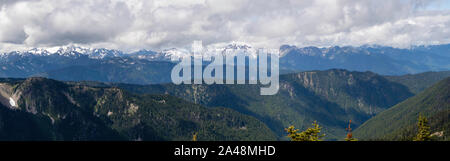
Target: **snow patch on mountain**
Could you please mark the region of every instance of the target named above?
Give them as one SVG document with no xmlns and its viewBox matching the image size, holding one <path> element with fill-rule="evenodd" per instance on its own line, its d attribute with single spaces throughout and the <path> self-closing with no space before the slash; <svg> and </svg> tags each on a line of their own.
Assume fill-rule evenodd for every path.
<svg viewBox="0 0 450 161">
<path fill-rule="evenodd" d="M 10 97 L 9 100 L 9 102 L 12 107 L 16 107 L 16 103 L 14 99 Z"/>
</svg>

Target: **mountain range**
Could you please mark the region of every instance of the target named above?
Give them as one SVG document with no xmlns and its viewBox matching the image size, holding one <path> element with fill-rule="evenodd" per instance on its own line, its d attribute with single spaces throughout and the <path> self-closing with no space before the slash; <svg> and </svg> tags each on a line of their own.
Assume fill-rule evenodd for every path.
<svg viewBox="0 0 450 161">
<path fill-rule="evenodd" d="M 422 46 L 413 47 L 409 49 L 401 49 L 381 46 L 341 47 L 337 46 L 328 48 L 309 47 L 301 48 L 285 45 L 279 48 L 283 56 L 280 60 L 280 66 L 282 69 L 299 70 L 326 70 L 332 68 L 337 68 L 358 71 L 371 71 L 379 74 L 388 75 L 392 75 L 415 74 L 430 71 L 442 71 L 449 70 L 450 66 L 450 45 Z"/>
<path fill-rule="evenodd" d="M 165 73 L 170 71 L 180 57 L 187 54 L 189 50 L 176 48 L 159 51 L 144 50 L 128 53 L 117 50 L 103 49 L 93 49 L 70 46 L 60 48 L 42 49 L 37 48 L 26 51 L 15 51 L 0 54 L 0 77 L 9 78 L 26 78 L 32 76 L 38 76 L 67 81 L 77 81 L 82 80 L 139 84 L 157 84 L 170 82 L 170 75 Z M 280 72 L 285 73 L 316 70 L 341 69 L 364 72 L 369 71 L 384 75 L 396 75 L 413 74 L 431 71 L 445 71 L 450 70 L 450 45 L 418 46 L 407 49 L 401 49 L 381 46 L 341 47 L 331 47 L 327 48 L 309 47 L 300 48 L 283 44 L 280 48 Z M 246 44 L 235 43 L 224 46 L 220 50 L 235 50 L 239 49 L 251 52 L 257 50 Z"/>
</svg>

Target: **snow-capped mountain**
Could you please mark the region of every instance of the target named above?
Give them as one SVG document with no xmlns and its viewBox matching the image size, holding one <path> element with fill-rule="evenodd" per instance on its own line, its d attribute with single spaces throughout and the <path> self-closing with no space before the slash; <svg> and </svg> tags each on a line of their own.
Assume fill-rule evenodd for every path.
<svg viewBox="0 0 450 161">
<path fill-rule="evenodd" d="M 52 54 L 50 52 L 44 49 L 36 48 L 32 48 L 34 49 L 31 49 L 25 52 L 26 53 L 28 53 L 36 55 L 40 55 L 44 56 Z"/>
<path fill-rule="evenodd" d="M 96 59 L 101 59 L 109 57 L 121 57 L 125 55 L 122 51 L 102 48 L 95 49 L 79 47 L 77 46 L 62 46 L 64 47 L 54 48 L 34 48 L 29 50 L 23 51 L 16 51 L 4 53 L 1 54 L 2 57 L 15 56 L 45 56 L 56 55 L 69 57 L 73 57 L 88 56 L 89 58 Z"/>
<path fill-rule="evenodd" d="M 234 43 L 229 44 L 223 48 L 222 55 L 227 55 L 231 54 L 233 56 L 238 54 L 242 54 L 243 53 L 247 55 L 251 58 L 257 58 L 257 50 L 259 49 L 254 48 L 250 45 L 245 43 L 234 42 Z"/>
<path fill-rule="evenodd" d="M 141 59 L 145 59 L 153 61 L 178 61 L 182 58 L 186 56 L 192 56 L 193 54 L 189 49 L 179 48 L 172 48 L 168 49 L 165 49 L 161 51 L 157 52 L 148 50 L 142 50 L 128 54 L 128 56 Z M 203 52 L 201 52 L 201 57 L 196 56 L 193 58 L 206 58 L 218 55 L 222 55 L 224 56 L 228 54 L 236 55 L 239 52 L 244 52 L 254 58 L 256 58 L 256 49 L 247 44 L 239 43 L 233 43 L 229 44 L 223 45 L 208 46 L 203 48 Z"/>
<path fill-rule="evenodd" d="M 178 61 L 183 57 L 192 55 L 190 49 L 178 48 L 174 48 L 166 49 L 159 51 L 145 50 L 145 49 L 134 52 L 126 53 L 119 50 L 108 49 L 104 48 L 87 48 L 76 46 L 61 46 L 63 47 L 41 48 L 34 48 L 29 50 L 21 51 L 15 51 L 4 53 L 6 52 L 0 53 L 0 59 L 7 59 L 11 57 L 38 56 L 62 56 L 75 58 L 78 57 L 86 56 L 92 59 L 102 59 L 116 57 L 130 57 L 139 59 L 143 59 L 153 61 Z M 221 54 L 222 56 L 233 54 L 231 55 L 235 55 L 239 52 L 243 52 L 250 55 L 251 57 L 256 58 L 256 49 L 247 44 L 243 43 L 236 43 L 234 42 L 230 44 L 217 45 L 205 47 L 202 53 L 202 57 L 209 57 Z"/>
<path fill-rule="evenodd" d="M 164 58 L 166 60 L 177 61 L 184 57 L 189 55 L 191 54 L 189 50 L 176 48 L 170 48 L 172 49 L 167 49 L 160 52 L 158 55 L 160 58 Z"/>
</svg>

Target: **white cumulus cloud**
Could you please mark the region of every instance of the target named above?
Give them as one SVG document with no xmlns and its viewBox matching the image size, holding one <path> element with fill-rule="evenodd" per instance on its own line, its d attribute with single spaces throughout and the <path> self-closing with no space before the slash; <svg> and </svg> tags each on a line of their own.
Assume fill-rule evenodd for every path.
<svg viewBox="0 0 450 161">
<path fill-rule="evenodd" d="M 49 47 L 73 44 L 95 47 L 115 48 L 127 51 L 143 49 L 158 49 L 189 46 L 194 40 L 202 40 L 205 45 L 210 45 L 235 41 L 244 42 L 261 47 L 278 47 L 283 44 L 289 44 L 301 46 L 320 46 L 377 44 L 398 47 L 408 47 L 412 45 L 450 43 L 450 12 L 449 8 L 435 7 L 450 3 L 443 0 L 293 0 L 14 0 L 0 0 L 0 51 L 37 47 Z"/>
</svg>

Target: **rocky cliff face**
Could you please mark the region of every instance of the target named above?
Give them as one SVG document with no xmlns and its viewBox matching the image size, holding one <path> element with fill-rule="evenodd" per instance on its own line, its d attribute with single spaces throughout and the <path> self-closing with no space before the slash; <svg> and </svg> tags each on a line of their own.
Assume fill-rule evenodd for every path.
<svg viewBox="0 0 450 161">
<path fill-rule="evenodd" d="M 5 83 L 0 83 L 0 103 L 7 107 L 11 109 L 16 109 L 18 108 L 17 101 L 19 98 L 21 94 L 21 92 L 14 92 L 13 86 L 11 84 Z"/>
</svg>

